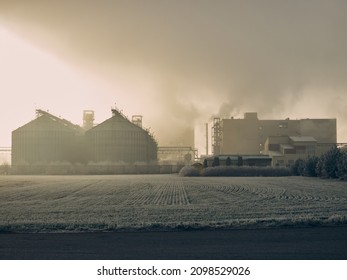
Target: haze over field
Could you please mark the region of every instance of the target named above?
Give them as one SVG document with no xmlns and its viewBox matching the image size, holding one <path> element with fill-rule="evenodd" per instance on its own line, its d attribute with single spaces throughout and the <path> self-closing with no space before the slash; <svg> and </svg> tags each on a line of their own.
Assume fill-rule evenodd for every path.
<svg viewBox="0 0 347 280">
<path fill-rule="evenodd" d="M 11 139 L 10 132 L 33 118 L 35 108 L 49 109 L 53 113 L 80 124 L 83 109 L 95 109 L 97 123 L 111 116 L 109 108 L 115 104 L 127 115 L 144 114 L 144 126 L 150 127 L 159 141 L 159 145 L 180 144 L 177 139 L 190 128 L 206 122 L 214 115 L 225 117 L 241 117 L 244 111 L 258 111 L 260 118 L 338 118 L 338 142 L 347 142 L 347 97 L 346 93 L 347 85 L 347 35 L 346 31 L 347 13 L 347 2 L 342 0 L 290 1 L 263 0 L 259 1 L 156 0 L 46 1 L 2 1 L 0 3 L 0 90 L 1 94 L 0 127 L 0 146 L 9 146 Z"/>
</svg>

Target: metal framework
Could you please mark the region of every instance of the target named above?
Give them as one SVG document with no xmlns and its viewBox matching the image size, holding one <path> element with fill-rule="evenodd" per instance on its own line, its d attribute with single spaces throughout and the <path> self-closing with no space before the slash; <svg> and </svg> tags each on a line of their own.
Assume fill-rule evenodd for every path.
<svg viewBox="0 0 347 280">
<path fill-rule="evenodd" d="M 206 130 L 205 134 L 206 132 L 205 138 L 206 136 L 206 157 L 209 153 L 209 151 L 208 147 L 209 149 L 208 145 L 209 147 L 208 138 L 208 123 L 205 124 Z"/>
<path fill-rule="evenodd" d="M 216 117 L 213 120 L 213 125 L 211 129 L 212 131 L 212 145 L 213 151 L 212 151 L 214 155 L 219 155 L 221 152 L 222 133 L 222 130 L 221 119 Z"/>
<path fill-rule="evenodd" d="M 0 147 L 0 164 L 8 164 L 8 162 L 11 162 L 12 151 L 11 147 Z"/>
<path fill-rule="evenodd" d="M 160 146 L 162 147 L 158 147 L 158 156 L 160 159 L 160 155 L 170 155 L 174 156 L 177 160 L 184 161 L 186 155 L 189 154 L 193 155 L 194 159 L 194 160 L 198 160 L 198 150 L 195 148 L 194 148 L 187 146 Z"/>
<path fill-rule="evenodd" d="M 132 121 L 133 123 L 141 128 L 142 128 L 142 120 L 143 116 L 141 115 L 133 115 L 132 117 Z"/>
<path fill-rule="evenodd" d="M 83 113 L 83 127 L 85 130 L 89 130 L 89 129 L 93 128 L 94 124 L 94 111 L 92 110 L 84 110 Z"/>
</svg>

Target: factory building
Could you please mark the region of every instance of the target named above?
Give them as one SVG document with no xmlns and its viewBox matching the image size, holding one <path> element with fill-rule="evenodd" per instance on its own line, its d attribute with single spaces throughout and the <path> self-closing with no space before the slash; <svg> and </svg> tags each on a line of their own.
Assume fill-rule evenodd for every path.
<svg viewBox="0 0 347 280">
<path fill-rule="evenodd" d="M 68 121 L 57 117 L 47 112 L 40 110 L 36 110 L 37 118 L 12 132 L 12 166 L 27 164 L 45 164 L 55 162 L 61 162 L 66 161 L 70 162 L 79 161 L 82 153 L 81 149 L 83 146 L 83 135 L 84 131 L 77 125 L 75 125 Z"/>
<path fill-rule="evenodd" d="M 14 167 L 15 172 L 20 173 L 22 169 L 16 167 L 31 166 L 41 166 L 43 170 L 47 165 L 66 163 L 72 164 L 77 163 L 86 164 L 90 162 L 98 163 L 113 162 L 122 163 L 149 162 L 153 163 L 157 158 L 157 144 L 152 135 L 146 130 L 142 128 L 142 116 L 135 116 L 132 122 L 116 109 L 112 109 L 113 117 L 96 126 L 93 125 L 94 117 L 94 112 L 89 110 L 83 112 L 84 120 L 83 128 L 68 121 L 41 110 L 36 110 L 37 116 L 35 119 L 12 132 L 12 167 Z"/>
<path fill-rule="evenodd" d="M 91 161 L 96 162 L 123 162 L 127 163 L 144 162 L 152 162 L 157 160 L 157 143 L 151 134 L 142 128 L 142 116 L 134 116 L 132 121 L 128 120 L 121 112 L 116 109 L 112 109 L 112 117 L 94 127 L 86 132 L 86 139 L 91 150 Z"/>
<path fill-rule="evenodd" d="M 326 145 L 322 146 L 318 144 L 317 140 L 311 136 L 271 136 L 266 139 L 264 149 L 264 153 L 272 157 L 274 166 L 289 166 L 293 165 L 296 159 L 300 158 L 304 159 L 310 156 L 317 156 L 321 154 L 326 151 Z"/>
<path fill-rule="evenodd" d="M 262 167 L 271 166 L 271 161 L 272 161 L 271 157 L 270 157 L 266 155 L 255 155 L 251 156 L 247 155 L 222 155 L 218 156 L 219 165 L 222 166 L 226 166 L 229 157 L 230 164 L 228 165 L 235 166 L 255 166 Z M 207 157 L 206 160 L 207 166 L 209 167 L 213 166 L 213 162 L 215 161 L 215 157 L 213 156 L 211 157 Z"/>
<path fill-rule="evenodd" d="M 329 150 L 332 146 L 336 145 L 337 138 L 336 119 L 304 119 L 292 120 L 288 119 L 280 120 L 259 120 L 256 113 L 245 113 L 243 119 L 223 119 L 215 118 L 212 131 L 213 151 L 214 155 L 229 154 L 236 154 L 257 155 L 262 154 L 272 156 L 272 165 L 290 165 L 298 158 L 304 158 L 313 155 L 319 156 Z"/>
</svg>

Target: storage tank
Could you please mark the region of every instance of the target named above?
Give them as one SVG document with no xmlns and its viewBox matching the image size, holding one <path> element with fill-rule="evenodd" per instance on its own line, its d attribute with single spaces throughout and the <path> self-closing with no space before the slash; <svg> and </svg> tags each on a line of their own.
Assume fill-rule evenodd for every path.
<svg viewBox="0 0 347 280">
<path fill-rule="evenodd" d="M 152 162 L 157 160 L 157 143 L 151 134 L 140 126 L 130 121 L 117 109 L 112 109 L 112 117 L 92 128 L 86 132 L 86 139 L 90 149 L 91 160 L 96 163 L 105 162 L 133 163 L 138 162 Z"/>
<path fill-rule="evenodd" d="M 79 157 L 77 148 L 81 146 L 79 142 L 83 136 L 83 130 L 78 126 L 73 124 L 66 120 L 57 117 L 47 112 L 40 110 L 36 110 L 37 118 L 12 132 L 12 164 L 13 166 L 25 164 L 45 164 L 54 162 L 73 161 Z"/>
</svg>

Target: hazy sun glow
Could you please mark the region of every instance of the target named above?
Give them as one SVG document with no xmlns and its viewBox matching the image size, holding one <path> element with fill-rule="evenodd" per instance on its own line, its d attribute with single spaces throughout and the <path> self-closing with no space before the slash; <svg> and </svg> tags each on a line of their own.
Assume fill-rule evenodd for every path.
<svg viewBox="0 0 347 280">
<path fill-rule="evenodd" d="M 114 78 L 111 82 L 103 80 L 96 76 L 66 63 L 47 51 L 39 48 L 26 41 L 4 28 L 0 28 L 0 89 L 2 101 L 2 107 L 0 113 L 0 118 L 5 121 L 0 122 L 0 146 L 11 146 L 11 132 L 35 118 L 35 109 L 40 108 L 67 119 L 77 124 L 82 124 L 82 111 L 86 109 L 95 110 L 96 123 L 99 123 L 110 117 L 110 107 L 117 103 L 120 109 L 124 109 L 125 114 L 130 117 L 134 114 L 144 114 L 144 127 L 151 127 L 154 119 L 156 119 L 161 107 L 154 106 L 155 110 L 150 107 L 160 102 L 171 102 L 179 106 L 183 111 L 171 116 L 171 118 L 177 118 L 189 112 L 189 104 L 186 104 L 184 95 L 178 100 L 165 101 L 165 97 L 154 97 L 152 93 L 155 89 L 153 85 L 154 78 L 146 72 L 146 69 L 126 67 L 114 68 L 115 73 Z M 158 132 L 151 130 L 156 134 Z"/>
<path fill-rule="evenodd" d="M 53 114 L 57 114 L 78 124 L 82 123 L 82 113 L 83 109 L 95 109 L 108 103 L 108 106 L 112 106 L 109 101 L 102 98 L 105 91 L 102 84 L 99 84 L 86 75 L 78 72 L 72 67 L 66 64 L 50 54 L 33 46 L 17 37 L 4 28 L 0 28 L 0 79 L 1 105 L 0 116 L 1 120 L 0 127 L 1 132 L 0 137 L 0 146 L 10 146 L 11 140 L 11 131 L 33 119 L 36 107 L 37 108 L 54 110 Z"/>
</svg>

